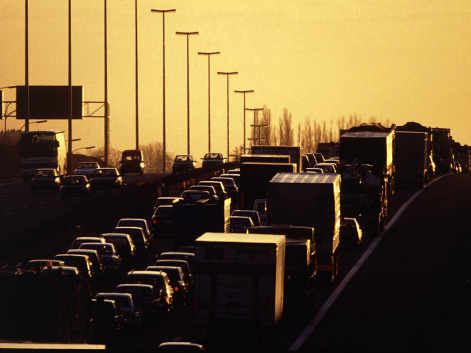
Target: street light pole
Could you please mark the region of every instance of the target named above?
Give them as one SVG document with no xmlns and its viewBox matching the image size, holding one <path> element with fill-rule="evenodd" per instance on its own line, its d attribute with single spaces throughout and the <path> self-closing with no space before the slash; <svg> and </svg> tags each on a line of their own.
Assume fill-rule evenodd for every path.
<svg viewBox="0 0 471 353">
<path fill-rule="evenodd" d="M 255 130 L 258 126 L 258 128 L 263 125 L 259 125 L 257 119 L 256 120 L 257 113 L 258 111 L 262 111 L 265 109 L 263 108 L 246 108 L 246 110 L 253 111 L 254 113 L 254 121 L 252 127 L 253 125 L 253 136 L 251 140 L 254 142 L 251 142 L 255 145 L 257 145 L 256 141 L 258 140 L 258 143 L 260 143 L 260 129 L 258 132 L 258 139 L 256 138 L 256 134 Z"/>
<path fill-rule="evenodd" d="M 67 171 L 70 175 L 72 172 L 72 143 L 73 139 L 72 138 L 72 110 L 73 112 L 72 105 L 73 100 L 72 97 L 72 66 L 71 43 L 71 0 L 68 0 L 68 74 L 69 96 L 69 102 L 68 133 L 68 143 L 67 166 Z"/>
<path fill-rule="evenodd" d="M 105 109 L 104 126 L 104 162 L 105 166 L 108 166 L 109 144 L 109 117 L 108 94 L 108 77 L 107 54 L 107 0 L 104 0 L 104 97 Z"/>
<path fill-rule="evenodd" d="M 136 150 L 140 149 L 139 148 L 139 124 L 138 95 L 138 15 L 137 0 L 135 0 L 135 6 L 134 10 L 135 20 L 135 119 L 136 119 L 135 123 L 136 145 Z"/>
<path fill-rule="evenodd" d="M 230 154 L 229 145 L 229 76 L 232 75 L 238 74 L 238 72 L 218 72 L 218 74 L 222 75 L 226 75 L 227 85 L 227 162 L 229 162 L 229 157 L 230 159 L 229 152 Z"/>
<path fill-rule="evenodd" d="M 28 19 L 29 13 L 29 0 L 25 0 L 25 83 L 26 107 L 25 128 L 25 132 L 29 132 L 30 105 L 30 101 L 29 78 L 29 17 Z"/>
<path fill-rule="evenodd" d="M 192 35 L 197 35 L 200 33 L 198 32 L 176 32 L 177 35 L 184 35 L 186 36 L 187 44 L 187 154 L 190 155 L 190 110 L 189 105 L 190 107 L 189 92 L 189 37 Z"/>
<path fill-rule="evenodd" d="M 211 55 L 220 54 L 220 52 L 219 51 L 216 51 L 212 52 L 198 52 L 199 55 L 206 55 L 208 58 L 208 152 L 211 152 L 211 147 L 210 128 L 210 59 Z"/>
<path fill-rule="evenodd" d="M 245 115 L 246 109 L 246 93 L 252 93 L 255 91 L 253 90 L 236 90 L 233 92 L 238 93 L 242 93 L 243 95 L 243 148 L 244 148 L 243 152 L 245 155 L 246 151 L 246 113 Z"/>
<path fill-rule="evenodd" d="M 163 14 L 162 15 L 162 28 L 163 28 L 162 32 L 163 38 L 162 42 L 163 44 L 163 158 L 162 156 L 163 164 L 162 170 L 164 174 L 165 173 L 166 167 L 166 133 L 165 128 L 166 130 L 165 119 L 165 64 L 165 14 L 169 12 L 176 12 L 176 9 L 161 10 L 155 9 L 151 9 L 151 12 L 155 12 Z"/>
</svg>

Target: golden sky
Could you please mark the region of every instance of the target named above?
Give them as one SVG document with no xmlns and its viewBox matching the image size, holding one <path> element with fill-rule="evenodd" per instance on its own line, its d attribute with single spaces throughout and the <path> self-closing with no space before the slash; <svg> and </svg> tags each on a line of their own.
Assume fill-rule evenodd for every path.
<svg viewBox="0 0 471 353">
<path fill-rule="evenodd" d="M 211 83 L 212 151 L 226 152 L 226 79 L 216 71 L 239 71 L 230 78 L 230 148 L 242 144 L 242 96 L 231 92 L 235 89 L 254 89 L 255 93 L 247 95 L 247 107 L 268 106 L 277 120 L 285 106 L 293 115 L 294 123 L 303 122 L 306 118 L 329 121 L 355 113 L 367 120 L 370 116 L 400 124 L 410 121 L 417 121 L 427 126 L 449 127 L 456 142 L 471 144 L 471 124 L 468 114 L 471 110 L 471 41 L 471 0 L 315 0 L 307 1 L 249 0 L 227 1 L 206 0 L 178 1 L 138 0 L 139 41 L 140 136 L 142 145 L 162 139 L 162 15 L 150 12 L 151 8 L 159 9 L 176 8 L 176 13 L 166 14 L 166 66 L 167 152 L 186 153 L 186 38 L 175 35 L 175 31 L 199 31 L 199 36 L 190 37 L 190 86 L 191 152 L 198 160 L 207 150 L 207 57 L 196 55 L 198 51 L 220 50 L 221 54 L 211 58 Z M 134 0 L 108 0 L 108 56 L 111 145 L 118 148 L 133 148 L 135 141 L 134 54 Z M 67 85 L 67 0 L 30 0 L 30 84 Z M 84 85 L 85 100 L 103 100 L 104 91 L 103 22 L 103 0 L 72 0 L 72 79 L 74 85 Z M 0 0 L 0 31 L 1 35 L 0 86 L 24 85 L 24 0 Z M 74 138 L 82 138 L 74 147 L 103 144 L 103 119 L 84 119 L 74 122 Z M 46 124 L 32 125 L 32 129 L 46 128 L 66 130 L 67 121 L 50 121 Z M 9 118 L 8 127 L 21 126 L 23 122 Z"/>
</svg>

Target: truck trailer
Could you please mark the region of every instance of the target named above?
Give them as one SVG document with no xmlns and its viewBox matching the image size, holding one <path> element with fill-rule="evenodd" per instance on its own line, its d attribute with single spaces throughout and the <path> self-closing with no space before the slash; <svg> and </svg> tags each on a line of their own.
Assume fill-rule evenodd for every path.
<svg viewBox="0 0 471 353">
<path fill-rule="evenodd" d="M 429 178 L 427 164 L 427 136 L 425 132 L 405 131 L 396 131 L 394 151 L 394 158 L 396 177 L 396 184 L 397 188 L 417 187 L 421 188 Z"/>
<path fill-rule="evenodd" d="M 300 146 L 283 146 L 261 145 L 255 145 L 251 147 L 251 154 L 279 155 L 290 155 L 290 163 L 296 163 L 297 170 L 298 172 L 302 170 L 302 163 L 301 158 L 302 154 L 302 150 Z"/>
<path fill-rule="evenodd" d="M 316 256 L 318 264 L 316 271 L 320 274 L 328 272 L 332 281 L 337 278 L 339 267 L 339 254 L 337 250 L 339 246 L 340 216 L 340 175 L 336 174 L 286 173 L 278 173 L 270 180 L 268 194 L 268 211 L 270 224 L 283 224 L 299 226 L 314 227 L 316 234 Z"/>
<path fill-rule="evenodd" d="M 285 256 L 285 237 L 281 235 L 268 235 L 264 236 L 238 233 L 206 233 L 196 239 L 196 261 L 194 301 L 196 318 L 198 323 L 209 327 L 226 323 L 249 324 L 255 323 L 263 327 L 274 327 L 283 316 L 284 298 Z"/>
</svg>

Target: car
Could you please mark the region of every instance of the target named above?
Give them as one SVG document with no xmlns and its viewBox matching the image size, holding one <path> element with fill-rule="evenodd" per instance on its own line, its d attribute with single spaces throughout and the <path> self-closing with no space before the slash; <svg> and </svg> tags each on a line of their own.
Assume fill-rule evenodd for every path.
<svg viewBox="0 0 471 353">
<path fill-rule="evenodd" d="M 139 227 L 144 231 L 146 238 L 150 239 L 152 238 L 152 234 L 147 221 L 145 218 L 120 218 L 117 223 L 116 227 L 124 226 Z"/>
<path fill-rule="evenodd" d="M 162 295 L 161 291 L 154 290 L 154 286 L 149 284 L 127 283 L 123 283 L 117 285 L 114 291 L 122 293 L 130 293 L 133 297 L 133 299 L 140 310 L 144 314 L 144 318 L 147 317 L 151 317 L 155 314 L 159 314 L 165 312 L 167 307 L 165 300 Z"/>
<path fill-rule="evenodd" d="M 103 268 L 105 272 L 112 271 L 117 271 L 121 268 L 122 260 L 112 243 L 98 243 L 84 243 L 80 245 L 79 249 L 91 249 L 97 251 L 101 259 L 103 264 Z"/>
<path fill-rule="evenodd" d="M 344 217 L 341 219 L 340 232 L 340 243 L 342 247 L 347 248 L 351 247 L 354 244 L 360 245 L 363 241 L 363 233 L 361 228 L 356 218 L 352 217 Z"/>
<path fill-rule="evenodd" d="M 208 191 L 210 195 L 210 200 L 215 202 L 219 201 L 219 196 L 218 196 L 214 187 L 215 186 L 203 185 L 193 185 L 187 190 L 195 190 Z"/>
<path fill-rule="evenodd" d="M 121 233 L 103 233 L 101 235 L 107 243 L 113 244 L 117 252 L 123 261 L 123 265 L 127 266 L 131 265 L 136 254 L 136 248 L 132 239 L 129 234 Z"/>
<path fill-rule="evenodd" d="M 120 233 L 129 234 L 133 241 L 136 248 L 136 256 L 141 260 L 145 260 L 147 257 L 147 253 L 149 249 L 150 245 L 150 241 L 146 236 L 143 230 L 139 227 L 124 226 L 114 227 L 113 233 Z"/>
<path fill-rule="evenodd" d="M 173 233 L 175 229 L 174 228 L 174 217 L 175 211 L 174 206 L 170 205 L 162 205 L 157 207 L 152 217 L 151 223 L 154 234 L 161 236 L 162 234 Z"/>
<path fill-rule="evenodd" d="M 253 227 L 254 225 L 253 221 L 252 221 L 251 217 L 237 216 L 230 216 L 229 219 L 230 224 L 229 225 L 229 231 L 232 233 L 246 233 L 248 227 Z"/>
<path fill-rule="evenodd" d="M 79 276 L 83 279 L 87 280 L 91 280 L 93 277 L 92 268 L 92 264 L 90 260 L 88 255 L 78 254 L 71 254 L 64 253 L 55 255 L 55 259 L 63 261 L 65 264 L 65 266 L 69 266 L 76 267 L 79 272 Z"/>
<path fill-rule="evenodd" d="M 236 168 L 228 170 L 227 171 L 226 173 L 229 174 L 235 174 L 240 176 L 240 168 Z"/>
<path fill-rule="evenodd" d="M 82 243 L 88 243 L 92 242 L 105 243 L 105 239 L 101 237 L 93 236 L 78 236 L 80 237 L 76 237 L 72 242 L 70 246 L 70 249 L 78 249 Z"/>
<path fill-rule="evenodd" d="M 316 157 L 317 163 L 321 163 L 325 161 L 325 159 L 322 153 L 320 152 L 315 152 L 314 155 Z"/>
<path fill-rule="evenodd" d="M 338 169 L 340 165 L 340 160 L 338 156 L 333 156 L 335 157 L 332 157 L 325 159 L 324 163 L 334 163 L 336 165 L 336 169 Z"/>
<path fill-rule="evenodd" d="M 143 176 L 145 164 L 141 150 L 135 149 L 137 150 L 124 150 L 122 153 L 119 170 L 122 175 L 127 174 L 136 173 Z"/>
<path fill-rule="evenodd" d="M 176 266 L 181 268 L 183 272 L 185 280 L 190 286 L 190 289 L 193 285 L 193 275 L 191 271 L 190 263 L 186 260 L 176 259 L 156 259 L 154 265 L 159 266 L 159 265 L 166 266 Z"/>
<path fill-rule="evenodd" d="M 233 178 L 224 177 L 218 176 L 220 177 L 211 177 L 210 181 L 211 180 L 220 181 L 223 183 L 224 188 L 231 196 L 232 197 L 238 194 L 239 190 L 239 189 L 235 182 Z"/>
<path fill-rule="evenodd" d="M 308 173 L 318 173 L 323 174 L 324 172 L 325 171 L 321 168 L 317 167 L 312 167 L 314 168 L 306 168 L 305 172 Z"/>
<path fill-rule="evenodd" d="M 176 155 L 174 160 L 173 167 L 173 174 L 186 173 L 191 172 L 196 168 L 196 164 L 194 160 L 192 155 Z"/>
<path fill-rule="evenodd" d="M 60 190 L 61 180 L 60 176 L 55 168 L 38 168 L 32 177 L 30 185 L 32 192 L 39 191 L 48 191 L 46 190 L 58 191 Z"/>
<path fill-rule="evenodd" d="M 261 225 L 261 219 L 258 211 L 256 210 L 234 210 L 231 215 L 234 216 L 238 216 L 249 217 L 251 218 L 254 225 L 254 226 L 258 226 Z"/>
<path fill-rule="evenodd" d="M 55 259 L 30 259 L 22 266 L 22 270 L 23 272 L 28 271 L 37 274 L 45 267 L 60 266 L 65 266 L 65 265 L 64 261 L 59 260 Z"/>
<path fill-rule="evenodd" d="M 95 299 L 97 303 L 102 300 L 110 299 L 115 301 L 117 305 L 119 312 L 123 313 L 124 321 L 124 326 L 129 329 L 138 328 L 142 325 L 142 315 L 140 311 L 138 311 L 134 303 L 132 295 L 130 293 L 110 292 L 100 292 L 96 294 Z"/>
<path fill-rule="evenodd" d="M 203 180 L 198 183 L 200 185 L 205 185 L 214 186 L 216 191 L 218 195 L 220 200 L 223 200 L 229 197 L 229 195 L 226 191 L 224 185 L 221 181 L 209 180 Z"/>
<path fill-rule="evenodd" d="M 125 185 L 123 178 L 118 171 L 117 168 L 98 168 L 93 176 L 90 180 L 91 189 L 95 191 L 99 191 L 117 189 L 122 189 Z"/>
<path fill-rule="evenodd" d="M 303 154 L 301 157 L 301 167 L 302 171 L 305 171 L 305 169 L 311 167 L 309 159 L 306 154 Z"/>
<path fill-rule="evenodd" d="M 307 153 L 305 154 L 309 162 L 309 167 L 311 167 L 311 168 L 320 161 L 317 161 L 316 157 L 314 153 Z"/>
<path fill-rule="evenodd" d="M 78 269 L 74 266 L 60 265 L 56 265 L 49 267 L 50 266 L 43 267 L 40 272 L 40 276 L 45 277 L 55 277 L 53 278 L 61 277 L 61 278 L 65 277 L 69 278 L 78 279 L 80 278 L 80 274 Z"/>
<path fill-rule="evenodd" d="M 88 176 L 90 177 L 94 176 L 96 172 L 100 167 L 99 163 L 94 161 L 88 161 L 86 162 L 79 162 L 77 168 L 73 169 L 73 174 L 80 175 Z"/>
<path fill-rule="evenodd" d="M 266 199 L 255 199 L 253 204 L 252 209 L 258 211 L 260 218 L 262 226 L 263 225 L 267 224 L 268 220 L 268 200 Z"/>
<path fill-rule="evenodd" d="M 152 213 L 154 213 L 157 207 L 163 205 L 174 205 L 182 200 L 182 198 L 178 196 L 160 196 L 162 197 L 157 197 L 157 198 L 153 206 L 153 210 Z"/>
<path fill-rule="evenodd" d="M 102 260 L 97 250 L 91 249 L 69 249 L 68 251 L 67 249 L 67 254 L 79 254 L 88 255 L 91 263 L 92 275 L 93 277 L 102 273 L 104 269 Z"/>
<path fill-rule="evenodd" d="M 324 173 L 336 173 L 335 163 L 326 163 L 322 162 L 324 163 L 317 163 L 315 166 L 315 168 L 320 168 L 322 169 Z"/>
<path fill-rule="evenodd" d="M 125 281 L 128 283 L 132 283 L 149 284 L 153 286 L 155 291 L 160 291 L 165 301 L 165 308 L 167 312 L 174 310 L 174 292 L 169 279 L 167 273 L 160 271 L 137 270 L 133 270 L 128 272 Z"/>
<path fill-rule="evenodd" d="M 124 326 L 124 316 L 119 310 L 115 299 L 102 299 L 97 301 L 92 299 L 93 306 L 91 312 L 91 316 L 90 323 L 93 334 L 92 343 L 107 343 L 113 340 L 113 336 L 121 331 Z"/>
<path fill-rule="evenodd" d="M 222 168 L 224 164 L 224 158 L 222 153 L 206 153 L 202 159 L 202 168 L 207 169 L 222 169 Z"/>
<path fill-rule="evenodd" d="M 90 195 L 90 189 L 91 187 L 87 177 L 83 175 L 68 175 L 63 178 L 60 188 L 60 193 L 62 198 L 73 197 L 73 196 L 86 197 Z"/>
<path fill-rule="evenodd" d="M 183 271 L 180 267 L 176 266 L 154 265 L 146 267 L 146 271 L 161 271 L 166 272 L 169 278 L 170 283 L 173 288 L 176 305 L 188 305 L 189 287 L 189 283 L 185 279 Z"/>
<path fill-rule="evenodd" d="M 181 260 L 185 260 L 189 263 L 191 268 L 191 272 L 193 273 L 195 268 L 196 255 L 194 252 L 180 251 L 165 251 L 160 253 L 160 254 L 156 256 L 156 260 L 164 259 Z"/>
<path fill-rule="evenodd" d="M 194 202 L 205 203 L 209 201 L 212 201 L 211 195 L 210 195 L 209 191 L 198 190 L 192 189 L 187 189 L 189 190 L 184 190 L 181 195 L 183 202 Z"/>
<path fill-rule="evenodd" d="M 206 351 L 205 347 L 201 344 L 192 342 L 184 341 L 166 341 L 159 344 L 157 348 L 157 352 L 179 352 L 183 353 L 198 352 L 204 352 Z"/>
<path fill-rule="evenodd" d="M 233 179 L 238 188 L 240 188 L 240 175 L 238 174 L 234 174 L 224 173 L 220 175 L 220 177 L 231 178 Z"/>
</svg>

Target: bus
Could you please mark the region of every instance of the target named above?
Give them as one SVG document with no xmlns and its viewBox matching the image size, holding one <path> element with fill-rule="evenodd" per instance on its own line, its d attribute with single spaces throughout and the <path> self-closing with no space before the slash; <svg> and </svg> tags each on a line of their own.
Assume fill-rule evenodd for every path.
<svg viewBox="0 0 471 353">
<path fill-rule="evenodd" d="M 66 150 L 64 132 L 46 131 L 31 131 L 23 133 L 19 141 L 20 167 L 22 176 L 25 180 L 29 180 L 34 174 L 36 169 L 41 168 L 55 168 L 60 175 L 66 174 L 66 166 L 67 154 Z"/>
</svg>

